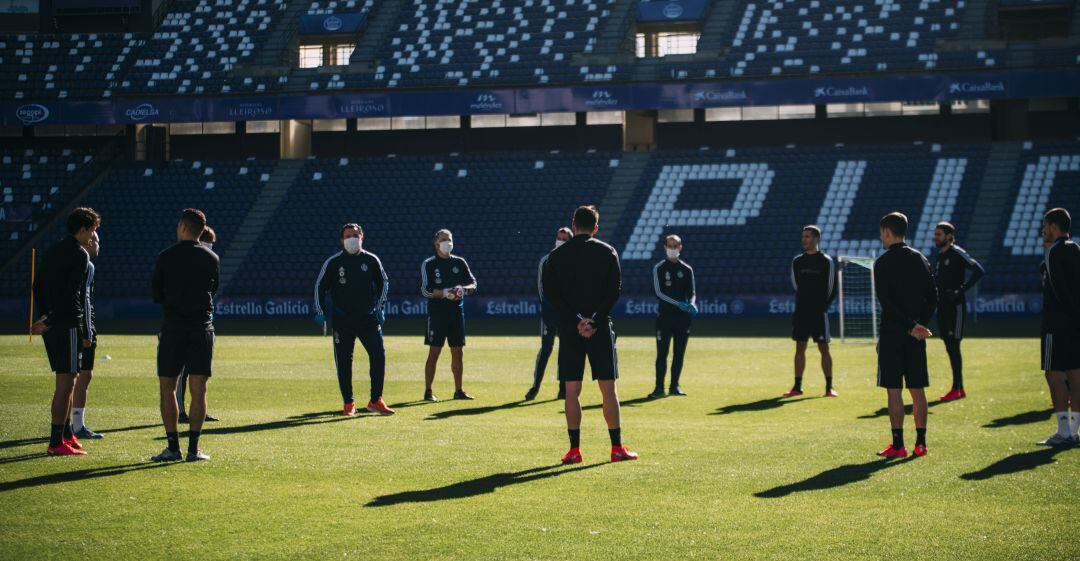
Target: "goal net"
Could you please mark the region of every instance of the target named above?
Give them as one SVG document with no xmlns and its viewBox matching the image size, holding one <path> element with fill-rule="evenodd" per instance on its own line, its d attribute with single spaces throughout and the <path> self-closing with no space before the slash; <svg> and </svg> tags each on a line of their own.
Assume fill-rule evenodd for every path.
<svg viewBox="0 0 1080 561">
<path fill-rule="evenodd" d="M 880 316 L 880 307 L 875 295 L 873 271 L 874 259 L 870 257 L 860 257 L 842 256 L 838 259 L 840 263 L 839 282 L 839 309 L 841 342 L 855 341 L 874 342 L 878 339 Z"/>
</svg>

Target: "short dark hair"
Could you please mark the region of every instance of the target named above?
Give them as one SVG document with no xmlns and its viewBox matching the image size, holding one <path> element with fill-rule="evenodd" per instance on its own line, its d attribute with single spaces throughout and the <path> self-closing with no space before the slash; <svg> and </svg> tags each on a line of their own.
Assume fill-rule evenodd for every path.
<svg viewBox="0 0 1080 561">
<path fill-rule="evenodd" d="M 362 238 L 363 232 L 362 227 L 355 223 L 347 223 L 342 226 L 340 233 L 340 236 L 343 237 L 346 230 L 351 229 L 356 229 L 359 233 Z"/>
<path fill-rule="evenodd" d="M 879 223 L 879 228 L 889 230 L 894 236 L 901 237 L 905 237 L 908 225 L 908 220 L 906 216 L 899 212 L 893 212 L 882 217 Z"/>
<path fill-rule="evenodd" d="M 803 227 L 803 232 L 808 231 L 812 233 L 816 238 L 820 239 L 822 234 L 821 230 L 818 226 L 814 225 L 807 225 Z"/>
<path fill-rule="evenodd" d="M 1071 223 L 1071 217 L 1069 213 L 1066 209 L 1059 207 L 1047 211 L 1044 215 L 1043 220 L 1049 224 L 1057 224 L 1062 233 L 1067 233 L 1070 231 Z"/>
<path fill-rule="evenodd" d="M 560 227 L 557 231 L 557 237 L 559 233 L 560 234 L 564 233 L 570 236 L 572 238 L 574 234 L 572 230 L 568 227 L 563 226 L 565 227 Z"/>
<path fill-rule="evenodd" d="M 201 237 L 203 231 L 206 227 L 206 218 L 204 213 L 200 210 L 192 208 L 187 208 L 182 211 L 180 219 L 186 229 L 190 232 L 197 233 L 197 236 Z"/>
<path fill-rule="evenodd" d="M 577 208 L 574 213 L 572 223 L 575 229 L 591 231 L 598 225 L 599 214 L 594 205 L 582 205 Z"/>
<path fill-rule="evenodd" d="M 71 212 L 68 217 L 66 223 L 67 234 L 74 235 L 83 229 L 93 229 L 99 226 L 101 221 L 100 215 L 90 207 L 78 207 Z"/>
<path fill-rule="evenodd" d="M 943 221 L 936 224 L 936 229 L 940 229 L 944 231 L 948 235 L 955 235 L 956 229 L 954 225 L 947 221 Z"/>
<path fill-rule="evenodd" d="M 448 229 L 443 228 L 437 231 L 434 236 L 434 241 L 439 241 L 439 239 L 443 233 L 444 233 L 448 234 L 452 236 L 452 232 Z"/>
<path fill-rule="evenodd" d="M 199 238 L 199 242 L 207 244 L 211 244 L 216 242 L 216 233 L 212 227 L 206 226 Z"/>
</svg>

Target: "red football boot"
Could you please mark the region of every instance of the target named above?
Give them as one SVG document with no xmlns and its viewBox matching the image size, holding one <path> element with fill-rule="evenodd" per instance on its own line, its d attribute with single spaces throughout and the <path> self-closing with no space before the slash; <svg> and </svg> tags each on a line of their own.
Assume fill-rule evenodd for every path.
<svg viewBox="0 0 1080 561">
<path fill-rule="evenodd" d="M 927 455 L 927 449 L 925 445 L 916 444 L 912 454 L 916 457 L 922 457 Z"/>
<path fill-rule="evenodd" d="M 895 448 L 890 444 L 887 448 L 877 453 L 877 455 L 883 457 L 887 459 L 899 459 L 907 457 L 908 453 L 906 448 L 902 447 L 898 449 Z"/>
<path fill-rule="evenodd" d="M 784 398 L 785 397 L 799 396 L 803 395 L 803 391 L 801 390 L 792 389 L 782 394 Z"/>
<path fill-rule="evenodd" d="M 579 448 L 571 448 L 561 460 L 561 464 L 572 464 L 581 463 L 583 459 Z"/>
<path fill-rule="evenodd" d="M 79 450 L 73 448 L 65 442 L 62 442 L 58 447 L 47 447 L 47 454 L 50 456 L 79 456 L 88 454 L 85 451 Z"/>
<path fill-rule="evenodd" d="M 833 389 L 828 389 L 825 393 L 825 397 L 830 398 L 834 398 L 839 397 L 838 393 Z"/>
<path fill-rule="evenodd" d="M 344 404 L 343 415 L 349 417 L 355 416 L 355 404 L 352 402 Z"/>
<path fill-rule="evenodd" d="M 616 462 L 634 460 L 638 459 L 638 454 L 630 450 L 624 446 L 613 446 L 611 449 L 611 461 Z"/>
<path fill-rule="evenodd" d="M 966 394 L 963 389 L 956 389 L 952 389 L 939 399 L 941 402 L 947 402 L 964 398 Z"/>
<path fill-rule="evenodd" d="M 365 408 L 369 411 L 380 415 L 387 416 L 394 415 L 395 411 L 386 405 L 383 399 L 380 398 L 372 402 L 370 400 Z"/>
<path fill-rule="evenodd" d="M 63 438 L 63 443 L 69 445 L 73 449 L 78 450 L 82 450 L 83 448 L 82 444 L 78 440 L 73 434 L 72 436 Z"/>
</svg>

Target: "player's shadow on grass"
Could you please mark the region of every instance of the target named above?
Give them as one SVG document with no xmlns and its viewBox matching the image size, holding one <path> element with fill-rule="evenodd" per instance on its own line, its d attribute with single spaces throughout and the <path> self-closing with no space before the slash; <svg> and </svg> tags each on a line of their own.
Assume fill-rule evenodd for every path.
<svg viewBox="0 0 1080 561">
<path fill-rule="evenodd" d="M 754 493 L 755 498 L 780 498 L 796 492 L 819 490 L 835 488 L 869 479 L 874 473 L 912 460 L 913 456 L 902 460 L 892 461 L 877 459 L 859 464 L 849 464 L 830 469 L 813 476 L 805 480 Z"/>
<path fill-rule="evenodd" d="M 874 419 L 888 416 L 888 407 L 882 407 L 873 413 L 865 415 L 859 416 L 858 419 Z M 935 400 L 933 401 L 929 401 L 927 405 L 928 409 L 935 407 L 946 402 L 939 400 Z M 906 404 L 904 407 L 905 415 L 911 415 L 913 412 L 913 404 Z"/>
<path fill-rule="evenodd" d="M 436 412 L 428 416 L 425 420 L 434 420 L 445 419 L 460 416 L 469 416 L 489 413 L 501 410 L 517 408 L 549 403 L 557 401 L 553 399 L 551 400 L 515 401 L 493 406 L 487 406 L 459 409 L 453 409 Z"/>
<path fill-rule="evenodd" d="M 11 463 L 14 463 L 47 457 L 46 452 L 40 452 L 36 453 L 32 453 L 16 456 L 4 458 L 0 458 L 0 465 Z"/>
<path fill-rule="evenodd" d="M 786 398 L 782 396 L 777 396 L 756 401 L 738 404 L 727 405 L 719 408 L 709 415 L 724 415 L 734 413 L 744 412 L 763 411 L 778 408 L 784 405 L 808 400 L 817 399 L 817 397 L 802 397 L 791 399 Z"/>
<path fill-rule="evenodd" d="M 983 428 L 1001 428 L 1003 427 L 1028 424 L 1047 421 L 1052 417 L 1053 408 L 1043 410 L 1031 411 L 1007 417 L 998 418 L 984 425 Z"/>
<path fill-rule="evenodd" d="M 138 463 L 100 468 L 92 468 L 32 477 L 11 481 L 0 482 L 0 492 L 29 488 L 61 483 L 69 483 L 92 479 L 121 475 L 128 473 L 164 467 L 171 464 L 158 464 Z"/>
<path fill-rule="evenodd" d="M 654 398 L 650 398 L 646 396 L 627 400 L 620 400 L 620 407 L 633 407 L 658 400 Z M 597 403 L 582 407 L 583 410 L 594 410 L 602 408 L 602 403 Z"/>
<path fill-rule="evenodd" d="M 4 441 L 0 441 L 0 449 L 4 449 L 35 444 L 43 444 L 49 441 L 49 437 L 41 437 L 37 438 L 20 439 Z M 101 430 L 102 433 L 107 434 L 147 429 L 152 428 L 158 428 L 162 426 L 159 422 L 155 424 L 139 425 L 106 430 Z"/>
<path fill-rule="evenodd" d="M 438 402 L 432 402 L 424 400 L 417 400 L 415 401 L 401 402 L 388 405 L 392 409 L 399 409 L 417 406 L 433 404 Z"/>
<path fill-rule="evenodd" d="M 1051 464 L 1056 462 L 1055 456 L 1069 448 L 1067 447 L 1052 447 L 1021 453 L 1013 454 L 977 471 L 962 474 L 960 478 L 965 480 L 976 481 L 984 480 L 1001 475 L 1006 475 L 1035 469 L 1041 466 Z"/>
<path fill-rule="evenodd" d="M 358 418 L 377 416 L 373 413 L 364 414 L 358 410 L 355 417 L 344 417 L 340 411 L 333 411 L 306 413 L 286 418 L 282 420 L 233 426 L 222 426 L 208 427 L 204 425 L 202 435 L 217 435 L 240 434 L 269 430 L 273 430 L 325 424 L 354 420 Z M 165 440 L 165 436 L 159 436 L 154 440 Z M 188 431 L 182 430 L 181 436 L 185 435 Z"/>
<path fill-rule="evenodd" d="M 513 472 L 502 472 L 431 489 L 402 492 L 376 497 L 366 504 L 367 507 L 375 507 L 390 506 L 405 503 L 418 503 L 467 498 L 491 493 L 500 488 L 558 476 L 573 472 L 594 468 L 607 464 L 599 463 L 560 469 L 562 465 L 545 466 Z"/>
</svg>

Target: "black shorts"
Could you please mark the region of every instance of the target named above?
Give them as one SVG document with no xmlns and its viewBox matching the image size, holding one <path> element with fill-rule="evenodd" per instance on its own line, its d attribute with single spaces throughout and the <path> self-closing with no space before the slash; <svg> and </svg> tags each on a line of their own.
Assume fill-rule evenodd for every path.
<svg viewBox="0 0 1080 561">
<path fill-rule="evenodd" d="M 585 362 L 587 357 L 591 370 L 593 380 L 614 380 L 618 378 L 618 363 L 615 334 L 612 323 L 609 319 L 605 324 L 597 322 L 597 332 L 589 339 L 581 338 L 575 325 L 563 324 L 559 328 L 558 379 L 563 382 L 572 381 L 581 382 L 584 377 Z"/>
<path fill-rule="evenodd" d="M 212 375 L 213 354 L 215 339 L 215 331 L 211 328 L 200 328 L 196 329 L 182 328 L 163 328 L 159 335 L 157 362 L 158 376 L 173 378 L 178 376 L 183 370 L 189 375 L 199 375 L 208 377 Z"/>
<path fill-rule="evenodd" d="M 82 348 L 82 343 L 76 327 L 65 328 L 53 326 L 41 335 L 46 351 L 52 372 L 71 374 L 77 373 L 80 369 L 80 356 Z"/>
<path fill-rule="evenodd" d="M 938 323 L 939 337 L 958 340 L 962 340 L 966 315 L 965 305 L 963 301 L 955 304 L 945 304 L 939 307 L 938 312 Z"/>
<path fill-rule="evenodd" d="M 655 323 L 657 340 L 661 340 L 665 337 L 689 337 L 692 320 L 690 314 L 669 314 L 661 313 L 657 318 Z"/>
<path fill-rule="evenodd" d="M 805 342 L 812 339 L 815 343 L 829 343 L 831 340 L 831 336 L 827 312 L 817 313 L 800 313 L 796 312 L 793 316 L 792 340 L 799 342 Z"/>
<path fill-rule="evenodd" d="M 425 345 L 435 347 L 443 347 L 447 342 L 451 348 L 465 347 L 465 326 L 464 315 L 462 311 L 458 310 L 453 312 L 429 314 L 425 336 Z"/>
<path fill-rule="evenodd" d="M 912 389 L 925 388 L 929 386 L 929 378 L 927 365 L 926 342 L 918 340 L 906 334 L 895 334 L 881 337 L 878 343 L 878 365 L 877 386 L 889 389 L 901 389 L 905 387 Z"/>
<path fill-rule="evenodd" d="M 94 369 L 96 354 L 96 348 L 97 344 L 95 340 L 90 347 L 81 349 L 80 367 L 80 371 L 91 371 Z"/>
<path fill-rule="evenodd" d="M 1047 371 L 1059 371 L 1080 370 L 1080 332 L 1072 332 L 1043 334 L 1041 343 L 1042 355 L 1042 370 Z"/>
</svg>

